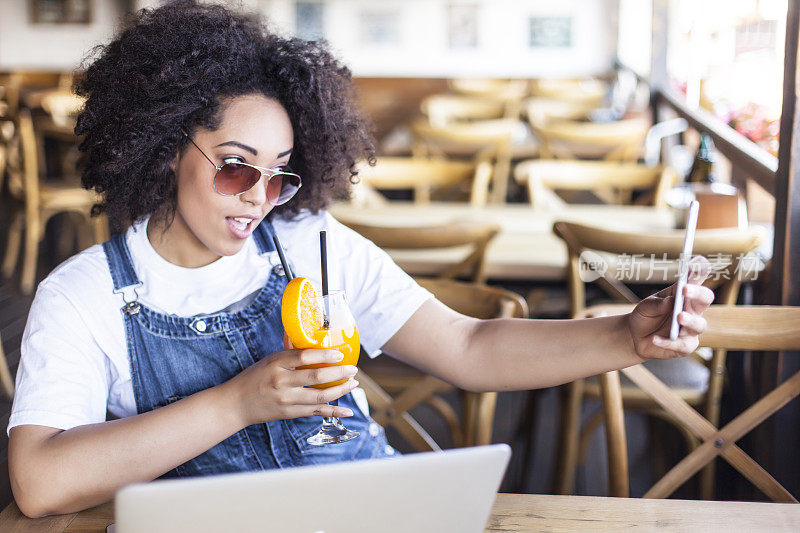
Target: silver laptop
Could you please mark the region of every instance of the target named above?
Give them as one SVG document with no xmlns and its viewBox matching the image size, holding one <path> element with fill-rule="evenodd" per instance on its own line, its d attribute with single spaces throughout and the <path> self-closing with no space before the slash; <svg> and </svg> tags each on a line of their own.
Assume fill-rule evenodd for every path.
<svg viewBox="0 0 800 533">
<path fill-rule="evenodd" d="M 495 497 L 511 454 L 510 448 L 504 444 L 409 455 L 401 457 L 249 473 L 233 474 L 182 480 L 166 480 L 128 486 L 117 493 L 115 503 L 116 525 L 109 529 L 120 533 L 144 532 L 149 533 L 186 531 L 197 532 L 292 532 L 303 533 L 450 532 L 482 532 L 486 526 Z"/>
</svg>

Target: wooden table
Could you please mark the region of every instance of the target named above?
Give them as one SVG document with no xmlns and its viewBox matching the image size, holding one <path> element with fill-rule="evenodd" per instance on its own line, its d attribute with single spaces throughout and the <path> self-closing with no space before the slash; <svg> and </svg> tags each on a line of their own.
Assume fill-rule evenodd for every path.
<svg viewBox="0 0 800 533">
<path fill-rule="evenodd" d="M 792 504 L 672 500 L 515 494 L 498 494 L 485 531 L 492 532 L 631 530 L 646 531 L 661 529 L 671 531 L 724 531 L 728 533 L 739 531 L 800 531 L 800 505 Z M 108 503 L 82 512 L 33 520 L 25 518 L 13 502 L 0 515 L 0 532 L 103 532 L 108 524 L 113 523 L 113 503 Z"/>
<path fill-rule="evenodd" d="M 800 505 L 794 504 L 701 501 L 540 495 L 498 494 L 486 531 L 572 531 L 625 530 L 648 531 L 656 530 L 692 532 L 707 531 L 731 533 L 737 531 L 753 532 L 758 531 L 800 531 Z"/>
<path fill-rule="evenodd" d="M 331 215 L 340 220 L 383 226 L 403 226 L 443 224 L 455 220 L 468 220 L 495 223 L 501 226 L 501 232 L 490 244 L 487 250 L 487 273 L 489 278 L 497 280 L 558 281 L 566 279 L 567 251 L 563 242 L 552 233 L 552 223 L 558 219 L 626 230 L 665 230 L 675 227 L 675 215 L 672 210 L 641 206 L 592 205 L 570 205 L 558 210 L 535 209 L 526 204 L 512 204 L 474 207 L 467 204 L 447 203 L 416 204 L 409 202 L 392 202 L 382 207 L 356 207 L 346 204 L 337 204 L 330 209 Z M 390 250 L 389 254 L 405 270 L 414 275 L 434 275 L 464 257 L 464 251 L 457 249 L 440 250 Z"/>
</svg>

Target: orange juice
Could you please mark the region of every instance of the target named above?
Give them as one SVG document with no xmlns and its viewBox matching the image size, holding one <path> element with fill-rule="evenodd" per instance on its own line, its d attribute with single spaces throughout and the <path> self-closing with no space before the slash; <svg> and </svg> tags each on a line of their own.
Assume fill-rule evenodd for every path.
<svg viewBox="0 0 800 533">
<path fill-rule="evenodd" d="M 331 364 L 322 363 L 302 366 L 297 368 L 301 369 L 318 368 L 332 366 L 351 365 L 355 366 L 358 362 L 360 351 L 360 341 L 358 331 L 354 323 L 348 326 L 350 327 L 326 329 L 321 329 L 314 332 L 313 336 L 317 342 L 319 348 L 338 350 L 344 355 L 343 361 Z M 340 380 L 327 383 L 312 386 L 315 388 L 322 389 L 338 385 L 343 383 L 347 380 Z"/>
</svg>

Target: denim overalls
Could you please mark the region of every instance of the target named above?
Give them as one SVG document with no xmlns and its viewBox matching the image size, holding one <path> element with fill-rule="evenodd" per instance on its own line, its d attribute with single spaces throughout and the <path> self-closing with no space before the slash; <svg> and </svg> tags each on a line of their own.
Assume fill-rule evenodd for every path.
<svg viewBox="0 0 800 533">
<path fill-rule="evenodd" d="M 120 295 L 133 388 L 138 414 L 150 411 L 226 381 L 261 359 L 284 349 L 280 304 L 286 281 L 279 266 L 272 270 L 265 285 L 248 305 L 237 311 L 185 317 L 158 313 L 136 301 L 136 287 L 141 285 L 136 275 L 123 233 L 103 244 L 114 285 L 114 293 Z M 343 419 L 347 427 L 361 432 L 361 436 L 346 443 L 324 446 L 309 446 L 305 439 L 320 429 L 321 417 L 309 417 L 273 421 L 244 428 L 197 457 L 179 466 L 167 475 L 189 476 L 279 468 L 385 456 L 395 453 L 387 443 L 383 429 L 365 415 L 348 392 L 338 403 L 353 410 L 354 416 Z M 254 235 L 260 254 L 275 252 L 272 240 L 273 226 L 265 219 L 255 230 Z"/>
</svg>

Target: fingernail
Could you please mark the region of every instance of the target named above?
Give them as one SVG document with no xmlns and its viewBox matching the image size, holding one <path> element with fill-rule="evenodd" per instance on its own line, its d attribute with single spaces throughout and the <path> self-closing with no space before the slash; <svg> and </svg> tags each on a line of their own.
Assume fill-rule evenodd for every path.
<svg viewBox="0 0 800 533">
<path fill-rule="evenodd" d="M 350 387 L 351 389 L 357 387 L 359 383 L 357 380 L 351 380 L 350 385 Z"/>
<path fill-rule="evenodd" d="M 352 414 L 354 414 L 352 410 L 345 408 L 340 411 L 341 413 L 340 417 L 349 417 L 354 415 Z"/>
<path fill-rule="evenodd" d="M 653 343 L 660 346 L 664 345 L 665 341 L 666 340 L 662 338 L 657 336 L 654 336 L 653 339 Z"/>
<path fill-rule="evenodd" d="M 330 354 L 331 360 L 335 361 L 336 362 L 342 361 L 344 357 L 344 354 L 338 351 L 331 351 Z"/>
<path fill-rule="evenodd" d="M 358 368 L 356 366 L 348 365 L 344 367 L 348 376 L 353 376 L 358 372 Z"/>
</svg>

